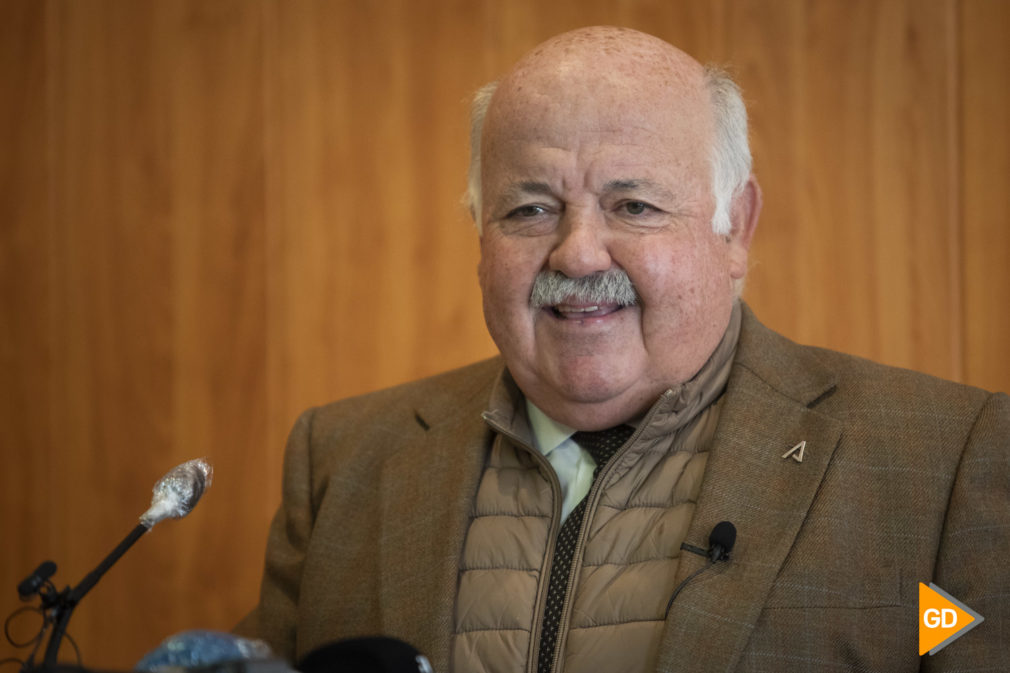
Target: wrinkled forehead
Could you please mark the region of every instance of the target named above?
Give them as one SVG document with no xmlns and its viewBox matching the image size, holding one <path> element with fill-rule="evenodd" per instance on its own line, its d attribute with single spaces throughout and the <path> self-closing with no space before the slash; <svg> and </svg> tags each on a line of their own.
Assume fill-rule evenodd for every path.
<svg viewBox="0 0 1010 673">
<path fill-rule="evenodd" d="M 694 144 L 709 146 L 713 127 L 712 111 L 703 68 L 689 56 L 657 38 L 621 29 L 600 29 L 567 34 L 543 44 L 528 55 L 501 81 L 492 99 L 484 126 L 483 143 L 485 150 L 491 151 L 498 142 L 522 138 L 548 144 L 582 132 L 603 133 L 617 137 L 644 131 L 686 146 Z"/>
</svg>

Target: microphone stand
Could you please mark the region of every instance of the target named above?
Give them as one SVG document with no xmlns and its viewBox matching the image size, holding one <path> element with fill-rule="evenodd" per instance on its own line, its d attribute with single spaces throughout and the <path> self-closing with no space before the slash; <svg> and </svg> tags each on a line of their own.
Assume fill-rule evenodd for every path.
<svg viewBox="0 0 1010 673">
<path fill-rule="evenodd" d="M 59 649 L 73 611 L 82 599 L 121 556 L 158 522 L 167 518 L 181 518 L 187 515 L 197 503 L 211 482 L 213 469 L 204 459 L 195 459 L 182 464 L 172 469 L 155 484 L 151 506 L 140 518 L 140 522 L 99 565 L 72 589 L 68 586 L 58 593 L 49 580 L 57 568 L 54 562 L 46 561 L 17 587 L 23 601 L 36 594 L 41 595 L 41 606 L 44 617 L 42 630 L 34 642 L 40 644 L 50 623 L 53 627 L 45 652 L 43 670 L 52 671 L 56 669 Z M 34 668 L 34 650 L 22 668 L 23 673 Z"/>
<path fill-rule="evenodd" d="M 53 627 L 45 652 L 43 670 L 56 670 L 58 653 L 71 616 L 76 606 L 128 549 L 160 521 L 166 518 L 181 518 L 187 515 L 197 503 L 211 482 L 213 469 L 204 459 L 195 459 L 175 467 L 155 484 L 151 506 L 140 518 L 140 522 L 99 565 L 72 589 L 68 586 L 58 593 L 49 580 L 56 570 L 56 564 L 48 560 L 42 564 L 17 587 L 21 600 L 28 600 L 32 595 L 39 594 L 44 617 L 42 630 L 35 642 L 40 644 L 50 623 Z M 34 668 L 34 650 L 22 668 L 23 673 Z"/>
<path fill-rule="evenodd" d="M 85 595 L 96 585 L 99 580 L 126 551 L 152 527 L 144 523 L 139 523 L 112 552 L 72 590 L 69 586 L 46 601 L 51 607 L 51 616 L 54 626 L 45 651 L 44 668 L 50 670 L 55 669 L 58 652 L 73 610 Z"/>
</svg>

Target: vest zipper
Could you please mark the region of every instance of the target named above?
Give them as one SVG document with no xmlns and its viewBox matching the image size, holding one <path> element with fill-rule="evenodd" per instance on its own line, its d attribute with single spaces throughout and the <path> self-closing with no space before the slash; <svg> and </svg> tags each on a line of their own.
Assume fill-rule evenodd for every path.
<svg viewBox="0 0 1010 673">
<path fill-rule="evenodd" d="M 587 504 L 566 585 L 565 600 L 560 620 L 551 669 L 551 673 L 563 673 L 563 661 L 561 656 L 567 641 L 569 617 L 575 599 L 572 593 L 575 578 L 582 565 L 582 552 L 590 523 L 594 515 L 603 483 L 613 469 L 618 459 L 626 453 L 650 423 L 659 405 L 654 404 L 640 422 L 622 448 L 611 458 L 586 495 Z M 547 572 L 542 572 L 540 587 L 542 591 L 536 603 L 530 649 L 528 653 L 526 673 L 536 673 L 543 617 L 547 595 L 547 588 L 560 525 L 561 492 L 560 483 L 556 473 L 545 456 L 525 443 L 516 435 L 499 424 L 486 413 L 482 417 L 495 430 L 532 454 L 541 466 L 547 468 L 553 495 L 553 511 L 544 566 Z M 660 396 L 665 398 L 673 394 L 668 389 Z"/>
<path fill-rule="evenodd" d="M 556 547 L 556 541 L 561 523 L 561 502 L 562 496 L 560 482 L 554 469 L 545 456 L 522 440 L 516 435 L 499 424 L 485 413 L 484 420 L 501 435 L 511 440 L 516 446 L 524 449 L 530 454 L 548 476 L 553 495 L 552 502 L 553 510 L 547 540 L 543 569 L 541 573 L 541 580 L 538 584 L 538 595 L 535 605 L 531 635 L 530 648 L 528 652 L 526 668 L 526 673 L 536 673 L 543 617 L 551 568 Z"/>
<path fill-rule="evenodd" d="M 576 576 L 581 571 L 583 563 L 582 555 L 589 528 L 603 490 L 603 483 L 612 471 L 619 458 L 623 456 L 637 440 L 640 435 L 648 425 L 655 410 L 655 406 L 645 417 L 619 451 L 612 456 L 594 482 L 586 496 L 587 504 L 575 549 L 573 553 L 572 564 L 566 584 L 565 601 L 562 610 L 551 668 L 551 673 L 563 673 L 564 665 L 561 655 L 567 643 L 569 621 L 574 602 L 573 590 Z"/>
</svg>

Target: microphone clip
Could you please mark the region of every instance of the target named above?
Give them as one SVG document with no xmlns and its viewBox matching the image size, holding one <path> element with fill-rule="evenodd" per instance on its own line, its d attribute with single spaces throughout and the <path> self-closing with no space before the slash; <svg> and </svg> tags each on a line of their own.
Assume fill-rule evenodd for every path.
<svg viewBox="0 0 1010 673">
<path fill-rule="evenodd" d="M 709 548 L 705 549 L 683 542 L 680 549 L 709 559 L 707 563 L 693 572 L 676 587 L 667 604 L 665 616 L 668 616 L 673 603 L 676 598 L 685 586 L 701 573 L 713 567 L 716 563 L 730 560 L 730 553 L 734 546 L 736 538 L 736 528 L 730 521 L 721 521 L 712 530 L 709 537 Z"/>
<path fill-rule="evenodd" d="M 730 560 L 730 554 L 728 549 L 718 544 L 714 544 L 708 551 L 707 556 L 711 563 L 715 563 Z"/>
</svg>

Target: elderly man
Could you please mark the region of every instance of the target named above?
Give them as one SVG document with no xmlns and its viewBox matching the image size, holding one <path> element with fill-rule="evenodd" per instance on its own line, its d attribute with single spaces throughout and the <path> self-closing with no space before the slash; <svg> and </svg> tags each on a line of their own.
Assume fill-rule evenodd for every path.
<svg viewBox="0 0 1010 673">
<path fill-rule="evenodd" d="M 470 196 L 481 237 L 480 281 L 487 324 L 502 357 L 457 371 L 307 412 L 296 424 L 286 453 L 284 501 L 271 530 L 261 602 L 239 630 L 262 636 L 293 660 L 329 640 L 383 633 L 409 641 L 429 655 L 437 670 L 493 672 L 916 670 L 923 669 L 1010 670 L 1006 653 L 1010 498 L 1010 399 L 790 342 L 763 327 L 738 300 L 762 197 L 750 169 L 745 110 L 733 82 L 656 38 L 621 28 L 589 28 L 558 36 L 529 53 L 499 84 L 481 90 L 475 102 Z M 917 583 L 932 581 L 982 614 L 987 621 L 933 658 L 917 655 Z M 707 549 L 714 524 L 732 521 L 739 537 L 728 561 Z"/>
</svg>

